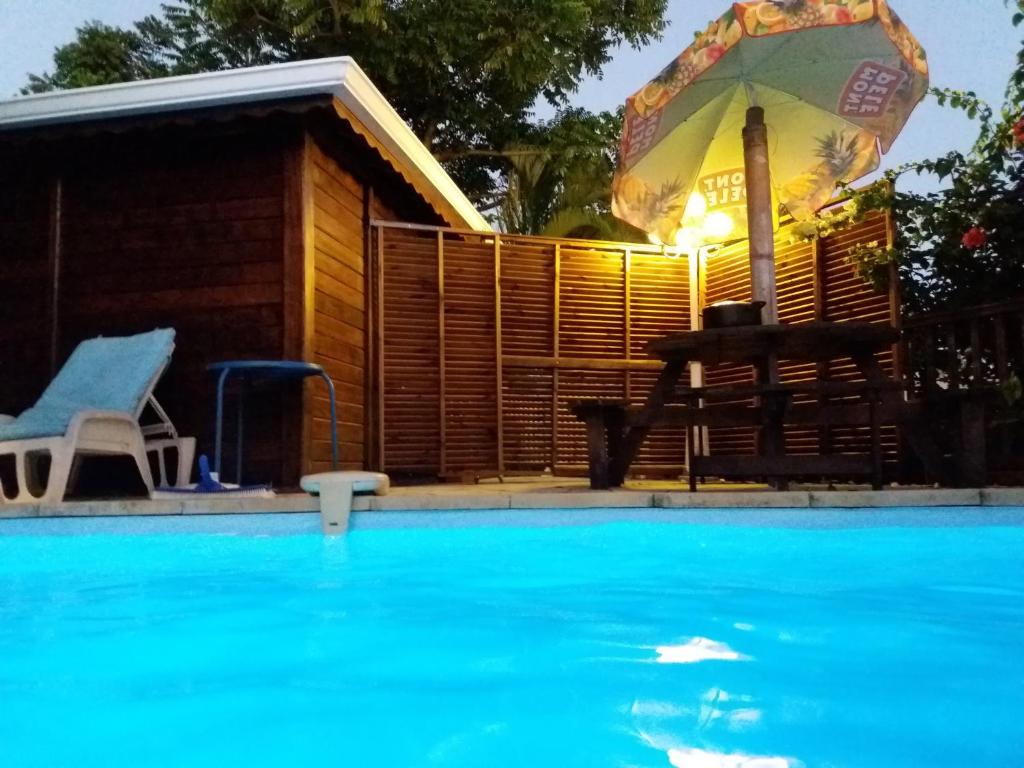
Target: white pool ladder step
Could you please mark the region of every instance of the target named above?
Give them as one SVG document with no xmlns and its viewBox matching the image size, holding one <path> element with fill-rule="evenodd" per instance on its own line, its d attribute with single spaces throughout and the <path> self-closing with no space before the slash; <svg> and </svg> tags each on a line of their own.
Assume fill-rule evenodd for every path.
<svg viewBox="0 0 1024 768">
<path fill-rule="evenodd" d="M 322 530 L 325 535 L 344 535 L 348 530 L 353 494 L 371 492 L 377 495 L 386 495 L 391 487 L 388 476 L 381 473 L 361 471 L 337 471 L 313 474 L 302 477 L 300 484 L 304 492 L 320 496 L 320 507 Z"/>
</svg>

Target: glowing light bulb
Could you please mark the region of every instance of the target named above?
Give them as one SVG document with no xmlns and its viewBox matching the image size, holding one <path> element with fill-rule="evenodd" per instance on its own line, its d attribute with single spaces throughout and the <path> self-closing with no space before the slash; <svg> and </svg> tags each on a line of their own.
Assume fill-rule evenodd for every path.
<svg viewBox="0 0 1024 768">
<path fill-rule="evenodd" d="M 701 243 L 700 231 L 692 227 L 682 227 L 677 232 L 675 238 L 675 245 L 688 252 L 696 251 L 699 247 Z"/>
<path fill-rule="evenodd" d="M 723 240 L 727 238 L 735 229 L 735 223 L 733 219 L 725 213 L 721 211 L 711 213 L 707 216 L 704 222 L 704 231 L 708 239 Z"/>
<path fill-rule="evenodd" d="M 702 194 L 698 192 L 693 192 L 689 197 L 681 221 L 685 224 L 694 220 L 698 220 L 704 217 L 708 206 L 706 197 Z"/>
</svg>

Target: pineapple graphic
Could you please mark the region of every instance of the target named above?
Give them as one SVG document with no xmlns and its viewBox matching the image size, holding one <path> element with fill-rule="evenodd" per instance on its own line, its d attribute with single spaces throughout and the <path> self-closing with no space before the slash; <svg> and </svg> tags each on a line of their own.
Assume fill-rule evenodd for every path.
<svg viewBox="0 0 1024 768">
<path fill-rule="evenodd" d="M 833 131 L 826 136 L 818 139 L 818 148 L 814 155 L 823 161 L 824 171 L 835 181 L 845 180 L 856 164 L 861 154 L 858 133 L 849 134 L 845 132 Z"/>
<path fill-rule="evenodd" d="M 694 80 L 699 73 L 697 67 L 691 58 L 681 57 L 674 59 L 655 79 L 664 85 L 672 93 L 677 92 Z"/>
<path fill-rule="evenodd" d="M 813 3 L 808 0 L 774 0 L 787 18 L 789 29 L 801 29 L 825 25 L 827 19 L 820 6 Z"/>
<path fill-rule="evenodd" d="M 847 180 L 858 168 L 862 154 L 859 134 L 842 131 L 833 131 L 817 140 L 818 148 L 814 155 L 822 161 L 814 168 L 790 180 L 780 191 L 780 199 L 795 218 L 802 220 L 809 218 L 830 199 L 837 182 Z"/>
</svg>

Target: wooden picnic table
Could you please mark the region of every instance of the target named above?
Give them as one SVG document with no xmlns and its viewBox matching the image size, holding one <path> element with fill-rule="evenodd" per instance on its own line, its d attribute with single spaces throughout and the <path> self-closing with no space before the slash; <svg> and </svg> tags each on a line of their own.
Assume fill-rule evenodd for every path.
<svg viewBox="0 0 1024 768">
<path fill-rule="evenodd" d="M 840 358 L 851 358 L 870 377 L 885 376 L 875 360 L 876 353 L 890 347 L 899 340 L 899 331 L 887 325 L 856 321 L 842 323 L 819 321 L 803 324 L 783 324 L 710 329 L 670 335 L 651 341 L 646 348 L 648 353 L 665 361 L 667 365 L 684 365 L 690 362 L 700 362 L 706 365 L 726 363 L 745 363 L 764 368 L 774 361 L 822 362 Z"/>
<path fill-rule="evenodd" d="M 666 364 L 642 407 L 631 409 L 619 401 L 586 401 L 575 404 L 576 415 L 587 423 L 592 488 L 620 486 L 635 456 L 652 428 L 661 423 L 684 423 L 687 427 L 687 451 L 691 490 L 696 490 L 696 478 L 708 475 L 739 478 L 787 479 L 805 476 L 870 478 L 875 487 L 881 486 L 882 454 L 879 434 L 882 423 L 899 423 L 915 418 L 914 406 L 906 402 L 900 384 L 885 373 L 876 356 L 899 340 L 898 331 L 886 325 L 863 322 L 816 322 L 794 325 L 743 326 L 670 335 L 650 342 L 646 351 Z M 793 423 L 804 425 L 842 425 L 870 427 L 872 448 L 870 454 L 785 455 L 784 426 Z M 695 455 L 694 449 L 696 429 L 715 426 L 751 426 L 758 429 L 758 453 L 754 456 Z M 864 381 L 786 383 L 779 380 L 780 362 L 824 362 L 841 359 L 851 360 Z M 755 370 L 752 385 L 739 387 L 679 387 L 681 379 L 690 362 L 711 366 L 727 363 L 750 364 Z M 810 402 L 793 404 L 796 395 L 806 395 Z"/>
</svg>

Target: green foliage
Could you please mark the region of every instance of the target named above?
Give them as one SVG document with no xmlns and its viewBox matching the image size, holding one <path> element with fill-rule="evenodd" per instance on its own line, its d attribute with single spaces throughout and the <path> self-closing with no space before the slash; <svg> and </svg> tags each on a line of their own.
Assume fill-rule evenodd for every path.
<svg viewBox="0 0 1024 768">
<path fill-rule="evenodd" d="M 610 186 L 616 162 L 615 150 L 621 129 L 622 114 L 602 113 L 594 115 L 580 108 L 561 111 L 553 120 L 533 126 L 524 138 L 524 143 L 509 146 L 502 154 L 511 166 L 498 193 L 493 221 L 500 230 L 517 233 L 592 239 L 645 240 L 643 234 L 612 216 L 610 210 Z"/>
<path fill-rule="evenodd" d="M 124 30 L 92 21 L 76 29 L 76 40 L 57 49 L 54 54 L 54 73 L 40 76 L 30 75 L 28 85 L 22 89 L 23 93 L 37 93 L 51 90 L 84 87 L 162 76 L 168 74 L 168 68 L 154 53 L 151 41 L 137 30 Z"/>
<path fill-rule="evenodd" d="M 1024 146 L 1013 132 L 1024 116 L 1024 42 L 1008 86 L 1004 106 L 997 111 L 969 91 L 933 89 L 931 94 L 941 105 L 960 110 L 979 123 L 979 135 L 970 153 L 952 151 L 938 158 L 913 163 L 886 173 L 886 183 L 854 195 L 854 217 L 871 210 L 892 209 L 896 225 L 895 249 L 866 248 L 850 256 L 866 276 L 879 273 L 878 268 L 894 260 L 898 264 L 906 311 L 913 313 L 937 309 L 955 309 L 1024 295 Z M 932 176 L 945 185 L 936 193 L 898 192 L 897 180 L 909 173 Z M 963 243 L 964 234 L 976 226 L 986 233 L 986 241 L 974 250 Z M 1017 9 L 1012 22 L 1019 26 L 1024 20 L 1024 0 L 1012 0 Z"/>
<path fill-rule="evenodd" d="M 160 15 L 147 17 L 128 30 L 104 29 L 101 42 L 88 26 L 55 54 L 53 73 L 32 78 L 29 88 L 40 90 L 340 55 L 353 57 L 471 197 L 486 207 L 493 204 L 511 162 L 499 151 L 520 144 L 532 144 L 538 127 L 530 124 L 531 109 L 539 97 L 563 109 L 584 76 L 598 74 L 617 45 L 643 46 L 663 31 L 666 0 L 508 0 L 502 3 L 479 0 L 181 0 L 163 5 Z"/>
</svg>

